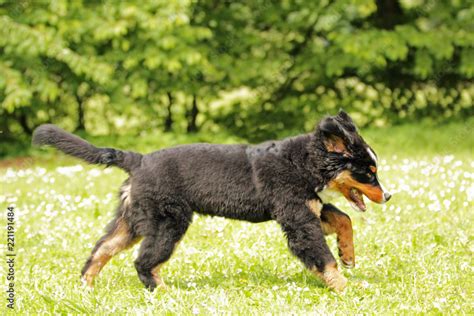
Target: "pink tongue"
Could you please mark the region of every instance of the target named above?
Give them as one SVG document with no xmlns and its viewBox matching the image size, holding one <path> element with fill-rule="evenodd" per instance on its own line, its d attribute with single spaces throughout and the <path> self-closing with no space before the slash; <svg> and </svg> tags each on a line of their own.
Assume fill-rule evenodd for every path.
<svg viewBox="0 0 474 316">
<path fill-rule="evenodd" d="M 361 197 L 361 200 L 356 200 L 356 203 L 359 208 L 360 209 L 364 211 L 366 210 L 366 207 L 363 201 L 362 202 L 363 197 Z"/>
<path fill-rule="evenodd" d="M 363 195 L 358 191 L 352 193 L 353 201 L 357 206 L 360 210 L 364 211 L 366 210 L 366 206 L 363 200 Z"/>
</svg>

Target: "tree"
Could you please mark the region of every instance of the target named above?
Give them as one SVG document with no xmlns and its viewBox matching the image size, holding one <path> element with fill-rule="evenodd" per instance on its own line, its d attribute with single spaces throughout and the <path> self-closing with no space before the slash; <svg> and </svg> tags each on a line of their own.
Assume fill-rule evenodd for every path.
<svg viewBox="0 0 474 316">
<path fill-rule="evenodd" d="M 4 134 L 28 134 L 41 122 L 55 122 L 68 128 L 100 133 L 127 132 L 136 133 L 149 129 L 180 132 L 194 132 L 201 128 L 222 128 L 254 141 L 311 128 L 315 118 L 343 107 L 352 114 L 360 125 L 380 125 L 427 117 L 439 120 L 472 115 L 474 63 L 474 12 L 468 1 L 333 0 L 289 2 L 261 0 L 243 2 L 198 0 L 107 1 L 101 2 L 57 0 L 52 2 L 0 1 L 0 108 Z M 221 105 L 217 107 L 209 106 L 217 100 Z"/>
</svg>

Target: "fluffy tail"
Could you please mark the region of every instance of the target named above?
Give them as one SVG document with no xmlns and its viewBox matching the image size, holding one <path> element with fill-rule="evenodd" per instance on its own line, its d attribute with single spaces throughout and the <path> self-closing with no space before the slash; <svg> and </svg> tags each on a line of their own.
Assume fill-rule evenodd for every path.
<svg viewBox="0 0 474 316">
<path fill-rule="evenodd" d="M 141 164 L 142 154 L 110 148 L 100 148 L 96 147 L 79 137 L 67 132 L 52 124 L 44 124 L 35 129 L 32 140 L 32 144 L 37 145 L 50 145 L 69 155 L 82 159 L 91 164 L 104 164 L 108 166 L 116 166 L 130 173 Z"/>
</svg>

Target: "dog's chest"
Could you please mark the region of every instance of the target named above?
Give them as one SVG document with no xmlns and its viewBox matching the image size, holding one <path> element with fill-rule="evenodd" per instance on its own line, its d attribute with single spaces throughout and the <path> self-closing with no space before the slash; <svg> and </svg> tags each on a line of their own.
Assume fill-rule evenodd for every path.
<svg viewBox="0 0 474 316">
<path fill-rule="evenodd" d="M 326 188 L 325 187 L 322 191 L 316 192 L 319 197 L 322 201 L 324 203 L 329 203 L 333 200 L 339 197 L 340 193 L 337 191 L 332 189 Z"/>
</svg>

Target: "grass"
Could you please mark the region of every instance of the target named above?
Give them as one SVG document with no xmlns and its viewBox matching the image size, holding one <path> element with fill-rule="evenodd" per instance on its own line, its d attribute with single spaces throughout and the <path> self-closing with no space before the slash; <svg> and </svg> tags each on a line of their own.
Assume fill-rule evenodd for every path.
<svg viewBox="0 0 474 316">
<path fill-rule="evenodd" d="M 362 133 L 380 156 L 380 179 L 395 196 L 384 206 L 370 204 L 367 213 L 353 212 L 343 199 L 336 203 L 353 218 L 357 266 L 352 270 L 343 270 L 350 283 L 344 294 L 338 295 L 323 286 L 287 251 L 286 240 L 275 222 L 256 224 L 195 215 L 194 222 L 174 255 L 161 272 L 169 291 L 146 292 L 137 277 L 132 264 L 137 252 L 136 247 L 119 255 L 108 264 L 98 279 L 94 291 L 85 290 L 79 281 L 80 269 L 107 222 L 112 218 L 118 184 L 127 177 L 122 171 L 89 166 L 61 155 L 32 153 L 43 158 L 38 161 L 28 161 L 17 167 L 0 169 L 0 179 L 3 189 L 0 195 L 2 209 L 14 204 L 16 211 L 16 298 L 15 307 L 17 312 L 26 313 L 212 314 L 216 313 L 233 314 L 289 313 L 294 314 L 474 314 L 473 227 L 474 172 L 472 131 L 474 123 L 469 121 L 434 129 L 423 126 L 404 126 L 383 130 L 367 130 Z M 151 151 L 152 137 L 129 141 L 135 148 Z M 178 141 L 160 138 L 155 149 Z M 333 253 L 337 253 L 334 237 L 330 236 L 328 241 Z M 2 261 L 0 270 L 3 280 L 8 266 Z M 4 314 L 6 302 L 2 296 L 0 314 Z M 189 142 L 188 138 L 177 142 Z"/>
</svg>

